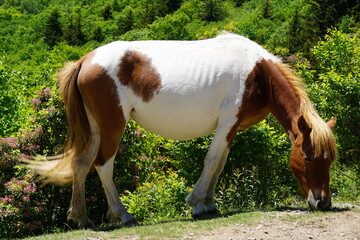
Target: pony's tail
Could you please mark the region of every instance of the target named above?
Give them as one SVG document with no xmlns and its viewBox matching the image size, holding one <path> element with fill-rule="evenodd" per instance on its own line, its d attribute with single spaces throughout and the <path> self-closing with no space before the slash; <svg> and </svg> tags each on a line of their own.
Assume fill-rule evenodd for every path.
<svg viewBox="0 0 360 240">
<path fill-rule="evenodd" d="M 64 101 L 66 114 L 68 123 L 68 132 L 66 141 L 64 154 L 51 157 L 39 157 L 31 158 L 34 160 L 23 160 L 28 163 L 26 167 L 39 174 L 44 184 L 51 183 L 61 185 L 72 183 L 73 179 L 73 175 L 72 162 L 75 157 L 84 150 L 89 142 L 90 136 L 90 126 L 82 98 L 77 85 L 77 78 L 80 71 L 83 59 L 76 62 L 72 62 L 68 64 L 60 71 L 59 78 L 60 91 Z"/>
</svg>

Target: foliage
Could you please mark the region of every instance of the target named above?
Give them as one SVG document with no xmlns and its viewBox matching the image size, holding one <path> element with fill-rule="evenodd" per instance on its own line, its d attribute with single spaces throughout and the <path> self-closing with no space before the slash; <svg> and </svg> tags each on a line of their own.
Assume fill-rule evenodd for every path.
<svg viewBox="0 0 360 240">
<path fill-rule="evenodd" d="M 155 172 L 149 174 L 144 184 L 136 189 L 136 191 L 132 192 L 126 191 L 122 198 L 122 201 L 130 213 L 137 217 L 138 220 L 148 222 L 146 221 L 153 222 L 161 221 L 179 218 L 180 216 L 184 216 L 189 213 L 184 200 L 189 193 L 190 189 L 186 185 L 186 180 L 181 177 L 171 169 L 159 173 Z"/>
<path fill-rule="evenodd" d="M 359 198 L 359 119 L 360 82 L 359 77 L 359 41 L 354 34 L 359 28 L 358 6 L 351 1 L 265 0 L 143 0 L 139 1 L 129 0 L 49 0 L 0 0 L 0 202 L 0 238 L 13 238 L 67 230 L 74 226 L 66 222 L 66 214 L 71 195 L 71 187 L 39 186 L 34 177 L 17 163 L 21 153 L 46 156 L 60 153 L 67 132 L 62 102 L 56 89 L 56 72 L 68 61 L 74 61 L 95 48 L 115 40 L 176 39 L 201 39 L 213 37 L 223 30 L 245 35 L 295 64 L 308 85 L 311 97 L 324 120 L 336 116 L 338 120 L 335 132 L 339 146 L 340 156 L 331 173 L 331 187 L 335 196 L 355 200 Z M 125 203 L 138 219 L 145 221 L 159 221 L 185 215 L 189 211 L 184 204 L 185 196 L 201 174 L 204 159 L 211 143 L 212 135 L 187 141 L 174 141 L 150 134 L 130 120 L 115 159 L 114 180 Z M 216 199 L 222 211 L 263 208 L 287 204 L 296 196 L 297 186 L 288 166 L 290 144 L 282 129 L 271 117 L 254 127 L 239 133 L 229 154 L 229 158 L 218 184 Z M 86 200 L 90 218 L 97 224 L 103 223 L 107 210 L 106 200 L 98 175 L 90 172 L 87 182 Z M 327 29 L 336 26 L 342 31 L 329 31 L 322 41 L 318 42 Z"/>
<path fill-rule="evenodd" d="M 225 13 L 222 7 L 222 2 L 218 0 L 203 0 L 201 6 L 200 4 L 201 9 L 200 16 L 201 19 L 207 22 L 212 22 L 222 20 L 223 17 L 224 19 Z"/>
<path fill-rule="evenodd" d="M 0 231 L 3 237 L 21 237 L 31 234 L 40 234 L 47 231 L 55 231 L 58 229 L 63 228 L 62 224 L 66 221 L 66 217 L 62 215 L 58 215 L 58 210 L 67 208 L 64 202 L 69 200 L 69 194 L 64 194 L 67 190 L 52 186 L 41 188 L 36 184 L 36 178 L 21 167 L 17 166 L 17 160 L 22 157 L 19 152 L 33 155 L 38 154 L 45 155 L 57 153 L 57 149 L 61 148 L 66 132 L 66 126 L 63 124 L 64 120 L 64 115 L 61 103 L 56 95 L 48 87 L 43 90 L 39 92 L 37 98 L 30 100 L 33 106 L 34 114 L 31 118 L 32 128 L 27 130 L 20 131 L 16 137 L 0 138 L 0 184 L 6 188 L 0 188 Z"/>
<path fill-rule="evenodd" d="M 45 43 L 51 47 L 51 48 L 61 41 L 63 33 L 62 30 L 62 26 L 59 20 L 60 16 L 59 10 L 58 9 L 54 9 L 46 20 L 44 26 L 43 34 Z"/>
<path fill-rule="evenodd" d="M 239 132 L 235 140 L 219 184 L 217 198 L 220 207 L 227 211 L 237 209 L 252 209 L 262 207 L 275 206 L 286 199 L 295 194 L 297 188 L 295 180 L 292 178 L 289 167 L 288 159 L 290 147 L 286 135 L 278 132 L 263 121 L 255 127 L 253 127 L 243 132 Z"/>
<path fill-rule="evenodd" d="M 306 0 L 306 3 L 311 6 L 311 11 L 316 14 L 316 23 L 319 27 L 321 34 L 325 34 L 329 27 L 338 24 L 343 16 L 347 16 L 354 15 L 358 21 L 360 17 L 359 14 L 359 10 L 360 6 L 358 2 L 349 0 L 340 0 L 342 1 L 334 0 L 320 0 L 316 1 L 310 0 Z"/>
<path fill-rule="evenodd" d="M 360 54 L 359 41 L 356 37 L 342 33 L 338 31 L 331 31 L 325 37 L 325 41 L 320 41 L 312 51 L 315 61 L 316 68 L 312 74 L 305 76 L 311 84 L 311 95 L 315 102 L 317 107 L 326 119 L 333 117 L 337 117 L 337 124 L 335 132 L 338 140 L 340 151 L 340 162 L 352 165 L 359 173 L 359 166 L 357 162 L 360 157 L 359 145 L 360 143 L 360 129 L 359 125 L 360 119 L 360 109 L 359 105 L 360 93 Z"/>
<path fill-rule="evenodd" d="M 311 97 L 324 118 L 329 119 L 333 117 L 337 118 L 335 133 L 339 147 L 339 153 L 338 162 L 335 166 L 338 176 L 333 176 L 334 182 L 332 183 L 335 195 L 344 196 L 353 196 L 351 199 L 358 197 L 358 191 L 360 188 L 360 166 L 358 162 L 360 158 L 360 151 L 359 147 L 360 143 L 360 101 L 360 55 L 359 40 L 354 36 L 340 32 L 341 31 L 332 30 L 325 36 L 324 40 L 319 42 L 312 50 L 315 70 L 309 71 L 306 63 L 297 64 L 301 71 L 301 75 L 306 79 L 310 86 L 309 89 Z M 346 188 L 348 188 L 348 193 L 340 191 Z M 349 179 L 345 180 L 347 176 L 351 176 Z"/>
<path fill-rule="evenodd" d="M 186 14 L 182 13 L 177 13 L 179 14 L 172 15 L 168 15 L 163 18 L 164 19 L 160 18 L 154 21 L 149 27 L 148 38 L 152 39 L 175 40 L 186 40 L 190 38 L 188 32 L 186 28 L 186 24 L 190 22 L 190 19 Z"/>
<path fill-rule="evenodd" d="M 0 131 L 1 135 L 5 136 L 10 134 L 18 129 L 20 121 L 14 123 L 14 119 L 21 118 L 20 113 L 21 109 L 24 104 L 19 96 L 12 89 L 16 88 L 20 88 L 18 79 L 21 77 L 15 72 L 7 72 L 0 61 L 0 114 L 1 112 L 0 119 Z M 26 119 L 21 119 L 22 122 Z"/>
</svg>

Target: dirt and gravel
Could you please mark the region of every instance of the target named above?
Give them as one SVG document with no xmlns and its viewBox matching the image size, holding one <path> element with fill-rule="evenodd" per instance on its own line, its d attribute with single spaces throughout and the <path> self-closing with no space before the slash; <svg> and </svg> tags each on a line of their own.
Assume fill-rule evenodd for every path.
<svg viewBox="0 0 360 240">
<path fill-rule="evenodd" d="M 186 222 L 179 222 L 178 228 L 172 222 L 170 226 L 160 223 L 157 229 L 158 233 L 169 231 L 177 229 L 181 231 L 174 234 L 157 234 L 153 232 L 142 229 L 143 233 L 139 233 L 135 227 L 133 232 L 118 232 L 112 237 L 106 235 L 106 232 L 96 237 L 86 237 L 85 240 L 102 240 L 107 239 L 128 240 L 157 239 L 200 240 L 297 240 L 360 240 L 360 205 L 346 204 L 335 204 L 331 210 L 325 213 L 319 212 L 309 213 L 306 208 L 293 208 L 281 209 L 274 211 L 266 211 L 248 215 L 243 218 L 238 218 L 242 214 L 229 215 L 233 222 L 223 221 L 217 221 L 216 219 L 200 221 L 191 226 Z M 203 230 L 209 228 L 212 230 Z M 95 235 L 99 232 L 93 232 Z"/>
<path fill-rule="evenodd" d="M 331 214 L 310 216 L 305 210 L 292 210 L 273 212 L 271 218 L 267 218 L 254 224 L 235 224 L 215 229 L 204 234 L 192 234 L 184 236 L 184 239 L 228 240 L 286 240 L 290 239 L 311 240 L 360 240 L 360 206 L 352 205 L 337 205 Z"/>
</svg>

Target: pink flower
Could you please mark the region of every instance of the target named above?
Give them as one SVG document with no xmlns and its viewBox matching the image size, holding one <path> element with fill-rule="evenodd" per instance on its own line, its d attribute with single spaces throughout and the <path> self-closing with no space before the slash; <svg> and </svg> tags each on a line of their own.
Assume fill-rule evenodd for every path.
<svg viewBox="0 0 360 240">
<path fill-rule="evenodd" d="M 30 102 L 31 103 L 34 105 L 40 104 L 41 102 L 41 100 L 36 98 L 35 99 L 31 99 Z"/>
<path fill-rule="evenodd" d="M 47 88 L 44 89 L 44 93 L 45 95 L 49 95 L 53 92 L 52 91 L 51 89 L 47 87 Z"/>
<path fill-rule="evenodd" d="M 10 195 L 6 195 L 8 196 L 2 197 L 0 199 L 0 203 L 6 203 L 4 204 L 11 203 L 14 201 L 14 197 Z"/>
<path fill-rule="evenodd" d="M 35 183 L 29 183 L 28 185 L 24 187 L 23 191 L 26 193 L 32 193 L 36 192 L 36 187 Z"/>
<path fill-rule="evenodd" d="M 13 148 L 18 148 L 19 146 L 19 144 L 17 142 L 18 139 L 15 137 L 8 137 L 6 138 L 0 138 L 0 144 L 5 144 Z"/>
<path fill-rule="evenodd" d="M 46 112 L 51 113 L 56 112 L 59 110 L 56 108 L 52 107 L 48 109 L 46 109 Z"/>
<path fill-rule="evenodd" d="M 30 200 L 30 196 L 28 195 L 24 195 L 23 194 L 22 199 L 24 202 L 29 202 Z"/>
<path fill-rule="evenodd" d="M 135 135 L 138 137 L 140 137 L 142 133 L 142 131 L 140 130 L 136 130 L 131 133 Z"/>
</svg>

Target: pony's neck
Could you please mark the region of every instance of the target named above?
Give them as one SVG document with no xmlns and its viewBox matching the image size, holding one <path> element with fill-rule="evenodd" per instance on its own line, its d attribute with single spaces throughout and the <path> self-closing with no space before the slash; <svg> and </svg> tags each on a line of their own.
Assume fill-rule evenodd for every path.
<svg viewBox="0 0 360 240">
<path fill-rule="evenodd" d="M 295 91 L 293 87 L 284 74 L 278 66 L 278 65 L 270 61 L 266 61 L 266 63 L 262 64 L 265 80 L 267 92 L 267 99 L 270 111 L 276 118 L 288 133 L 291 132 L 295 136 L 299 135 L 298 134 L 297 120 L 299 119 L 301 113 L 300 104 L 300 100 Z"/>
</svg>

